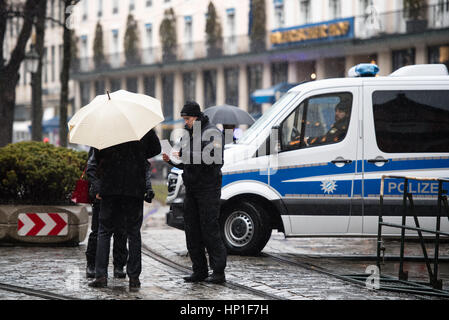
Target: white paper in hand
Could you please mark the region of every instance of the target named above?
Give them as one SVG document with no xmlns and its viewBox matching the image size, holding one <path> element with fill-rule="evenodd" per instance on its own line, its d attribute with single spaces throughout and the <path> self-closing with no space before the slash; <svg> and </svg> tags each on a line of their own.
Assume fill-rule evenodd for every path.
<svg viewBox="0 0 449 320">
<path fill-rule="evenodd" d="M 162 153 L 164 153 L 171 157 L 172 155 L 172 147 L 169 142 L 168 140 L 161 140 L 161 143 Z"/>
</svg>

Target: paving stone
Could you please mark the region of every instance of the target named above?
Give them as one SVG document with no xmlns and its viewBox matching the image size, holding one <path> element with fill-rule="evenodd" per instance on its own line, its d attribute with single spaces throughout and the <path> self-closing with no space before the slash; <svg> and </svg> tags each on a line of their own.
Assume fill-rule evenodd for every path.
<svg viewBox="0 0 449 320">
<path fill-rule="evenodd" d="M 141 278 L 142 288 L 137 292 L 129 292 L 128 279 L 109 279 L 108 288 L 98 289 L 87 287 L 89 280 L 85 278 L 85 253 L 88 239 L 76 247 L 0 247 L 0 282 L 42 290 L 47 290 L 57 293 L 82 299 L 133 300 L 259 300 L 260 297 L 252 293 L 224 286 L 207 284 L 189 284 L 184 282 L 182 278 L 185 274 L 164 265 L 142 254 L 142 273 Z M 426 296 L 419 296 L 392 292 L 371 290 L 315 271 L 285 264 L 262 255 L 257 257 L 228 256 L 227 280 L 286 299 L 297 300 L 401 300 L 432 299 Z M 355 273 L 364 273 L 367 266 L 376 262 L 342 259 L 334 256 L 357 255 L 374 255 L 376 247 L 376 239 L 361 239 L 333 238 L 287 239 L 280 233 L 274 232 L 263 253 L 280 254 L 303 263 L 311 263 L 340 274 Z M 145 245 L 164 256 L 190 268 L 191 262 L 186 249 L 184 232 L 166 226 L 165 221 L 167 207 L 145 206 L 145 214 L 156 208 L 158 209 L 145 220 L 142 230 L 142 240 Z M 40 300 L 40 298 L 0 290 L 0 300 Z M 415 278 L 424 279 L 427 273 L 425 268 L 414 263 L 405 264 Z M 398 254 L 399 250 L 398 240 L 384 243 L 391 255 Z M 407 255 L 416 255 L 420 253 L 420 245 L 416 242 L 407 245 Z M 443 263 L 440 269 L 445 285 L 449 279 L 449 263 Z M 385 272 L 394 273 L 397 269 L 397 263 L 386 263 Z M 449 256 L 449 244 L 445 243 L 441 246 L 440 256 Z M 112 275 L 112 257 L 109 266 L 109 274 Z"/>
</svg>

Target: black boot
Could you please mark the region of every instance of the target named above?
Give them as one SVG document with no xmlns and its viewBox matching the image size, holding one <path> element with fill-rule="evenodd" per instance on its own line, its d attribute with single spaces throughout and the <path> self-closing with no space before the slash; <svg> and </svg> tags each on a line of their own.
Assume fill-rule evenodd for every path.
<svg viewBox="0 0 449 320">
<path fill-rule="evenodd" d="M 129 281 L 129 288 L 132 289 L 137 289 L 141 287 L 141 284 L 139 278 L 130 278 Z"/>
<path fill-rule="evenodd" d="M 95 265 L 89 264 L 88 264 L 86 268 L 86 277 L 89 278 L 95 278 Z"/>
<path fill-rule="evenodd" d="M 225 282 L 226 282 L 226 280 L 224 272 L 222 273 L 213 272 L 211 276 L 207 277 L 205 280 L 205 282 L 216 284 L 221 284 Z"/>
<path fill-rule="evenodd" d="M 89 287 L 100 288 L 108 287 L 107 286 L 107 278 L 105 277 L 100 277 L 102 278 L 97 278 L 93 281 L 88 284 Z"/>
<path fill-rule="evenodd" d="M 183 278 L 185 282 L 192 283 L 200 282 L 205 280 L 208 276 L 208 274 L 207 273 L 203 274 L 194 273 L 190 275 Z"/>
</svg>

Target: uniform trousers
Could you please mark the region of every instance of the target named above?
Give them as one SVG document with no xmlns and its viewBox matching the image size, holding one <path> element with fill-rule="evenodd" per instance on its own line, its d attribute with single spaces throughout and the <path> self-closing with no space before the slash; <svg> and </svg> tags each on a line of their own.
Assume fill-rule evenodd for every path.
<svg viewBox="0 0 449 320">
<path fill-rule="evenodd" d="M 99 219 L 99 229 L 95 268 L 96 278 L 107 277 L 111 236 L 119 226 L 126 226 L 126 234 L 128 242 L 128 249 L 129 251 L 127 263 L 127 273 L 130 278 L 139 278 L 141 271 L 141 236 L 140 231 L 143 220 L 143 200 L 138 198 L 125 196 L 104 196 L 102 198 Z"/>
<path fill-rule="evenodd" d="M 204 274 L 208 273 L 208 267 L 205 249 L 207 249 L 211 269 L 217 273 L 223 273 L 226 266 L 227 253 L 221 235 L 219 224 L 220 203 L 221 189 L 215 190 L 211 190 L 191 191 L 187 189 L 184 205 L 184 215 L 185 231 L 187 247 L 192 263 L 193 272 L 197 274 Z"/>
</svg>

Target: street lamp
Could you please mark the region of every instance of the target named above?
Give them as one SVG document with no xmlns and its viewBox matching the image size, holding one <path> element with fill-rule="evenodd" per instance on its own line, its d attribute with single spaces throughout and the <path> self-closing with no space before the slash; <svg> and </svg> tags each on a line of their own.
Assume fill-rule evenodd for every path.
<svg viewBox="0 0 449 320">
<path fill-rule="evenodd" d="M 25 66 L 27 71 L 33 74 L 37 72 L 39 61 L 40 58 L 39 55 L 35 49 L 34 46 L 31 46 L 30 50 L 26 53 L 25 57 L 26 61 L 26 66 Z"/>
<path fill-rule="evenodd" d="M 26 53 L 25 58 L 25 67 L 27 72 L 30 72 L 31 76 L 31 110 L 31 119 L 32 127 L 31 138 L 36 141 L 40 141 L 42 136 L 42 123 L 41 125 L 42 117 L 42 112 L 37 105 L 36 88 L 36 81 L 35 76 L 38 70 L 39 63 L 40 57 L 32 44 L 30 50 Z"/>
</svg>

